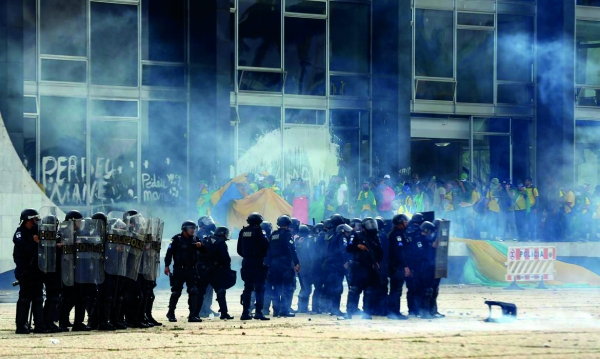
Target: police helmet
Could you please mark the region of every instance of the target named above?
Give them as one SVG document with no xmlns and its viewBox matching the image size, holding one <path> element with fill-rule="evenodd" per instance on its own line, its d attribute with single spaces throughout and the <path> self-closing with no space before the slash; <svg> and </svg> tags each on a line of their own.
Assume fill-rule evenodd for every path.
<svg viewBox="0 0 600 359">
<path fill-rule="evenodd" d="M 309 236 L 311 231 L 310 230 L 308 226 L 304 225 L 300 225 L 298 230 L 299 234 L 299 236 L 303 237 L 307 237 Z"/>
<path fill-rule="evenodd" d="M 378 222 L 372 218 L 368 217 L 362 220 L 362 227 L 364 228 L 366 232 L 373 233 L 377 233 L 379 228 L 378 226 Z"/>
<path fill-rule="evenodd" d="M 413 215 L 411 221 L 419 225 L 421 225 L 424 221 L 424 217 L 421 213 L 417 213 Z"/>
<path fill-rule="evenodd" d="M 344 224 L 344 217 L 339 214 L 335 214 L 330 217 L 331 223 L 332 226 L 337 228 L 339 225 Z"/>
<path fill-rule="evenodd" d="M 291 220 L 291 224 L 290 226 L 293 230 L 298 231 L 301 224 L 299 220 L 296 218 L 292 217 Z"/>
<path fill-rule="evenodd" d="M 247 219 L 247 223 L 250 225 L 259 225 L 263 222 L 263 218 L 259 213 L 255 212 L 254 212 L 250 214 Z"/>
<path fill-rule="evenodd" d="M 404 223 L 409 221 L 408 216 L 407 216 L 404 214 L 398 214 L 394 216 L 392 220 L 393 225 L 396 226 Z"/>
<path fill-rule="evenodd" d="M 201 216 L 198 220 L 197 224 L 199 228 L 202 228 L 204 226 L 204 222 L 205 218 L 209 217 L 207 216 Z"/>
<path fill-rule="evenodd" d="M 199 227 L 214 226 L 215 226 L 215 223 L 211 216 L 203 216 L 205 217 L 201 217 L 202 222 L 201 220 L 202 225 L 199 225 Z M 214 228 L 216 227 L 211 227 Z"/>
<path fill-rule="evenodd" d="M 358 218 L 355 218 L 350 221 L 350 223 L 351 227 L 358 231 L 360 231 L 362 228 L 362 220 Z"/>
<path fill-rule="evenodd" d="M 84 229 L 89 232 L 91 232 L 93 230 L 92 223 L 92 218 L 88 217 L 85 217 L 84 220 Z"/>
<path fill-rule="evenodd" d="M 229 239 L 230 232 L 228 228 L 224 227 L 217 227 L 215 231 L 215 236 L 220 236 L 226 238 L 224 239 Z"/>
<path fill-rule="evenodd" d="M 280 227 L 289 227 L 292 223 L 292 222 L 291 218 L 287 215 L 281 215 L 277 220 L 277 226 Z"/>
<path fill-rule="evenodd" d="M 434 232 L 436 228 L 434 224 L 428 221 L 424 221 L 420 226 L 421 231 L 426 232 L 424 231 L 428 231 L 428 233 Z"/>
<path fill-rule="evenodd" d="M 378 227 L 379 230 L 383 230 L 385 227 L 385 223 L 383 217 L 379 216 L 378 215 L 375 219 L 377 223 Z"/>
<path fill-rule="evenodd" d="M 106 225 L 108 221 L 107 217 L 104 213 L 100 212 L 96 212 L 91 218 L 95 220 L 99 220 L 103 221 L 105 225 Z"/>
<path fill-rule="evenodd" d="M 58 225 L 59 223 L 58 219 L 56 216 L 52 215 L 46 215 L 42 220 L 42 224 L 45 225 Z"/>
<path fill-rule="evenodd" d="M 192 228 L 196 229 L 196 225 L 193 221 L 189 220 L 187 220 L 182 223 L 181 228 L 182 231 L 187 231 L 187 229 Z"/>
<path fill-rule="evenodd" d="M 349 233 L 352 231 L 352 227 L 346 224 L 341 224 L 336 227 L 336 233 L 342 233 L 344 232 Z"/>
<path fill-rule="evenodd" d="M 330 219 L 327 219 L 323 221 L 324 230 L 328 230 L 334 228 Z"/>
<path fill-rule="evenodd" d="M 271 223 L 267 221 L 263 221 L 260 225 L 261 229 L 267 233 L 268 236 L 272 231 L 272 225 Z"/>
<path fill-rule="evenodd" d="M 35 218 L 39 219 L 39 212 L 34 209 L 26 209 L 22 211 L 20 215 L 20 220 L 21 222 L 25 222 L 28 220 L 35 219 Z"/>
<path fill-rule="evenodd" d="M 111 219 L 110 221 L 112 222 L 114 220 L 114 221 L 111 228 L 117 230 L 123 230 L 127 229 L 127 226 L 122 220 L 118 219 Z"/>
<path fill-rule="evenodd" d="M 140 214 L 139 213 L 137 210 L 129 210 L 123 213 L 123 220 L 125 223 L 129 223 L 130 219 L 135 216 Z"/>
<path fill-rule="evenodd" d="M 66 221 L 71 220 L 81 220 L 84 218 L 82 214 L 78 211 L 77 210 L 73 210 L 73 211 L 68 212 L 65 217 L 65 219 Z"/>
<path fill-rule="evenodd" d="M 324 230 L 324 226 L 323 223 L 318 223 L 313 227 L 313 231 L 315 234 L 319 234 L 320 233 Z"/>
</svg>

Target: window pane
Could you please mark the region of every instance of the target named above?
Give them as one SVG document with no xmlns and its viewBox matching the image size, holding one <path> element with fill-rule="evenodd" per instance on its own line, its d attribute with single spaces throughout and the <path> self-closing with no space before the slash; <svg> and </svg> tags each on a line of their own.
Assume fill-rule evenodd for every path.
<svg viewBox="0 0 600 359">
<path fill-rule="evenodd" d="M 235 13 L 230 13 L 230 44 L 229 48 L 230 52 L 230 91 L 235 91 L 235 40 L 236 32 Z"/>
<path fill-rule="evenodd" d="M 457 35 L 457 101 L 469 103 L 493 103 L 493 66 L 494 44 L 494 33 L 490 31 L 466 30 L 458 30 Z"/>
<path fill-rule="evenodd" d="M 498 91 L 497 95 L 498 103 L 520 105 L 533 105 L 533 87 L 529 85 L 511 84 L 498 84 Z"/>
<path fill-rule="evenodd" d="M 583 88 L 579 87 L 575 89 L 577 94 L 576 98 L 577 102 L 576 102 L 578 106 L 596 106 L 600 105 L 600 88 L 596 89 L 597 88 Z"/>
<path fill-rule="evenodd" d="M 36 155 L 37 151 L 36 147 L 37 143 L 37 122 L 36 118 L 24 118 L 23 127 L 24 149 L 24 153 L 23 164 L 27 170 L 30 175 L 35 179 L 37 170 L 37 162 Z"/>
<path fill-rule="evenodd" d="M 87 45 L 86 6 L 87 0 L 43 0 L 39 2 L 40 4 L 40 50 L 42 54 L 64 55 L 77 56 L 86 56 L 87 51 L 86 46 Z"/>
<path fill-rule="evenodd" d="M 142 85 L 147 86 L 176 87 L 186 87 L 186 68 L 181 66 L 167 66 L 147 65 L 143 65 L 142 72 Z"/>
<path fill-rule="evenodd" d="M 36 48 L 36 0 L 23 0 L 23 47 L 24 51 L 23 56 L 24 76 L 24 80 L 36 81 L 37 66 L 36 57 L 37 59 Z"/>
<path fill-rule="evenodd" d="M 341 96 L 348 96 L 368 98 L 370 95 L 369 91 L 370 83 L 370 78 L 367 76 L 337 76 L 331 75 L 330 79 L 331 85 L 331 95 L 334 96 L 338 95 Z"/>
<path fill-rule="evenodd" d="M 317 125 L 321 125 L 325 124 L 325 111 L 317 110 L 290 109 L 289 109 L 286 109 L 285 114 L 285 122 L 289 124 L 294 124 Z"/>
<path fill-rule="evenodd" d="M 162 204 L 172 206 L 186 204 L 184 191 L 186 174 L 188 133 L 187 128 L 187 103 L 180 102 L 150 101 L 146 103 L 148 107 L 148 121 L 147 128 L 145 127 L 142 146 L 142 202 L 148 203 Z"/>
<path fill-rule="evenodd" d="M 40 138 L 41 176 L 42 184 L 51 200 L 60 205 L 81 205 L 86 203 L 86 189 L 85 185 L 87 173 L 85 168 L 86 146 L 86 99 L 59 97 L 51 97 L 41 96 L 40 101 Z"/>
<path fill-rule="evenodd" d="M 240 66 L 244 66 L 274 68 L 281 68 L 281 0 L 239 0 L 238 7 L 239 5 L 239 46 L 238 53 Z"/>
<path fill-rule="evenodd" d="M 590 6 L 600 6 L 600 0 L 577 0 L 577 5 Z"/>
<path fill-rule="evenodd" d="M 498 66 L 497 70 L 499 80 L 517 81 L 526 82 L 532 82 L 533 49 L 534 39 L 534 33 L 533 18 L 524 16 L 498 14 L 498 47 L 497 56 Z"/>
<path fill-rule="evenodd" d="M 576 184 L 581 185 L 585 183 L 590 184 L 590 188 L 593 189 L 600 184 L 600 144 L 598 141 L 600 134 L 600 124 L 596 121 L 584 121 L 580 120 L 576 121 L 575 134 L 575 153 L 576 175 Z"/>
<path fill-rule="evenodd" d="M 238 80 L 240 81 L 239 88 L 240 91 L 252 91 L 275 92 L 282 92 L 282 74 L 280 73 L 263 72 L 245 71 L 238 71 Z"/>
<path fill-rule="evenodd" d="M 185 0 L 142 0 L 142 58 L 145 60 L 175 62 L 185 62 L 185 49 L 184 45 L 185 35 L 185 10 L 186 4 Z"/>
<path fill-rule="evenodd" d="M 289 94 L 316 95 L 325 96 L 325 55 L 325 33 L 326 21 L 318 19 L 310 19 L 286 17 L 285 22 L 285 70 L 287 73 L 285 91 Z"/>
<path fill-rule="evenodd" d="M 457 24 L 462 25 L 475 26 L 479 26 L 494 27 L 494 14 L 468 13 L 459 12 L 457 16 Z"/>
<path fill-rule="evenodd" d="M 239 106 L 239 114 L 240 122 L 238 125 L 238 173 L 246 172 L 259 173 L 266 172 L 277 179 L 281 179 L 281 155 L 282 149 L 281 144 L 282 140 L 281 135 L 281 109 L 277 107 L 243 106 Z"/>
<path fill-rule="evenodd" d="M 576 31 L 576 52 L 577 62 L 576 83 L 581 84 L 600 85 L 600 71 L 598 71 L 598 64 L 600 64 L 600 22 L 577 20 Z"/>
<path fill-rule="evenodd" d="M 417 76 L 438 77 L 442 77 L 453 78 L 453 22 L 454 24 L 453 12 L 449 11 L 443 11 L 416 9 L 415 47 L 415 72 Z"/>
<path fill-rule="evenodd" d="M 330 70 L 335 71 L 361 73 L 370 73 L 370 5 L 362 4 L 335 2 L 330 2 L 330 45 L 331 49 Z"/>
<path fill-rule="evenodd" d="M 285 10 L 287 12 L 304 13 L 317 14 L 326 15 L 326 2 L 321 2 L 306 0 L 285 0 L 286 5 Z"/>
<path fill-rule="evenodd" d="M 125 117 L 138 118 L 138 101 L 129 101 L 107 100 L 92 100 L 91 107 L 91 112 L 92 116 L 119 117 Z"/>
<path fill-rule="evenodd" d="M 87 74 L 86 69 L 87 65 L 85 61 L 43 59 L 41 59 L 41 81 L 53 81 L 70 82 L 85 83 Z"/>
<path fill-rule="evenodd" d="M 416 82 L 416 99 L 429 100 L 454 101 L 454 96 L 455 82 L 430 81 L 418 80 Z"/>
<path fill-rule="evenodd" d="M 94 168 L 92 181 L 96 185 L 92 200 L 93 203 L 108 201 L 115 203 L 130 202 L 137 202 L 137 144 L 138 124 L 134 122 L 114 121 L 91 121 L 91 164 Z"/>
<path fill-rule="evenodd" d="M 30 96 L 24 96 L 23 101 L 23 111 L 24 113 L 37 114 L 37 108 L 36 97 Z"/>
<path fill-rule="evenodd" d="M 134 86 L 138 86 L 138 23 L 136 6 L 106 3 L 91 2 L 91 79 L 93 84 L 100 85 Z"/>
</svg>

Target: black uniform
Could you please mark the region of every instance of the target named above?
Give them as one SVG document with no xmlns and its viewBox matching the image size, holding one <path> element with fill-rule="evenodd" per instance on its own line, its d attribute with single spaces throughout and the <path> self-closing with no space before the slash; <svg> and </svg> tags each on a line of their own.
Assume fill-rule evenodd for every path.
<svg viewBox="0 0 600 359">
<path fill-rule="evenodd" d="M 340 308 L 341 296 L 343 292 L 343 282 L 345 271 L 344 265 L 347 261 L 347 256 L 346 247 L 347 239 L 343 233 L 338 233 L 331 231 L 324 236 L 324 248 L 325 250 L 321 267 L 324 280 L 322 301 L 324 302 L 322 310 L 329 310 L 331 314 L 340 315 L 341 313 Z"/>
<path fill-rule="evenodd" d="M 196 248 L 197 237 L 188 237 L 182 234 L 177 234 L 172 239 L 172 241 L 167 250 L 165 258 L 165 266 L 169 267 L 172 261 L 174 262 L 171 280 L 171 295 L 169 305 L 169 314 L 174 314 L 179 297 L 181 296 L 184 282 L 187 288 L 190 317 L 193 317 L 197 312 L 198 299 L 197 301 L 198 292 L 196 285 L 196 266 L 198 261 L 197 246 Z"/>
<path fill-rule="evenodd" d="M 42 279 L 45 289 L 46 299 L 44 303 L 44 316 L 45 326 L 49 329 L 56 331 L 59 329 L 54 323 L 57 319 L 58 309 L 60 301 L 60 295 L 62 283 L 61 274 L 61 264 L 60 251 L 56 250 L 56 268 L 55 272 L 42 273 Z M 60 234 L 58 231 L 56 237 L 56 244 L 60 243 Z"/>
<path fill-rule="evenodd" d="M 226 299 L 226 289 L 223 283 L 223 277 L 228 274 L 231 268 L 231 259 L 228 253 L 228 249 L 225 238 L 220 236 L 212 235 L 205 240 L 203 246 L 205 252 L 198 264 L 198 298 L 199 302 L 198 307 L 198 311 L 202 306 L 205 293 L 210 285 L 215 291 L 217 295 L 217 301 L 219 305 L 221 317 L 224 318 L 228 317 L 228 311 Z M 196 315 L 199 316 L 199 311 Z"/>
<path fill-rule="evenodd" d="M 274 290 L 273 306 L 274 316 L 290 316 L 289 309 L 291 305 L 293 293 L 292 287 L 295 287 L 295 274 L 294 267 L 300 264 L 297 256 L 291 231 L 287 229 L 280 228 L 272 233 L 268 252 L 266 262 L 269 267 L 268 273 L 269 283 L 273 286 Z"/>
<path fill-rule="evenodd" d="M 326 231 L 323 231 L 315 237 L 315 241 L 313 247 L 313 275 L 315 288 L 312 301 L 312 312 L 319 314 L 330 309 L 325 302 L 324 296 L 325 278 L 322 266 L 326 252 L 326 243 L 325 241 Z"/>
<path fill-rule="evenodd" d="M 388 301 L 388 315 L 399 315 L 401 312 L 401 305 L 402 289 L 405 279 L 405 269 L 404 256 L 403 252 L 406 241 L 404 230 L 396 227 L 389 233 L 388 240 L 388 271 L 390 282 L 390 291 Z"/>
<path fill-rule="evenodd" d="M 434 274 L 427 260 L 431 255 L 431 247 L 429 242 L 421 233 L 420 227 L 416 224 L 410 223 L 406 233 L 406 238 L 407 242 L 404 249 L 404 262 L 410 271 L 410 278 L 407 278 L 407 284 L 410 294 L 412 291 L 412 304 L 413 308 L 411 308 L 411 301 L 409 298 L 409 310 L 412 314 L 429 316 L 429 302 L 433 294 L 433 280 Z"/>
<path fill-rule="evenodd" d="M 302 269 L 302 273 L 299 275 L 301 287 L 298 297 L 298 312 L 303 313 L 308 313 L 308 305 L 312 291 L 313 284 L 316 286 L 315 265 L 315 255 L 317 243 L 317 238 L 312 236 L 308 236 L 306 237 L 299 237 L 296 241 L 296 250 Z M 313 296 L 313 312 L 315 308 L 315 301 Z"/>
<path fill-rule="evenodd" d="M 256 298 L 256 307 L 255 314 L 261 313 L 264 306 L 265 282 L 268 269 L 264 262 L 268 252 L 270 243 L 265 234 L 259 225 L 254 225 L 249 227 L 245 227 L 240 231 L 237 246 L 237 253 L 243 258 L 242 262 L 241 275 L 244 285 L 244 289 L 241 298 L 244 315 L 249 315 L 249 309 L 251 305 L 252 292 L 255 292 Z"/>
<path fill-rule="evenodd" d="M 16 323 L 17 331 L 28 331 L 26 324 L 27 324 L 30 305 L 33 312 L 35 327 L 34 332 L 47 332 L 44 323 L 43 293 L 42 272 L 39 270 L 37 257 L 38 253 L 38 244 L 34 241 L 34 237 L 38 232 L 36 227 L 29 229 L 22 225 L 16 231 L 13 237 L 14 248 L 13 253 L 13 258 L 16 265 L 15 276 L 19 283 L 19 297 L 17 303 Z"/>
<path fill-rule="evenodd" d="M 368 306 L 370 309 L 370 314 L 380 316 L 387 316 L 388 296 L 388 237 L 385 233 L 382 227 L 378 233 L 378 243 L 382 252 L 382 258 L 378 261 L 379 265 L 379 269 L 377 272 L 378 277 L 374 278 L 371 286 L 366 289 Z"/>
<path fill-rule="evenodd" d="M 347 252 L 352 254 L 351 272 L 350 279 L 347 306 L 347 311 L 348 315 L 354 315 L 358 310 L 358 304 L 361 292 L 374 288 L 381 284 L 377 268 L 383 257 L 383 253 L 379 239 L 377 234 L 360 233 L 358 236 L 351 237 L 346 248 Z M 366 303 L 372 302 L 364 310 L 370 315 L 374 305 L 372 299 L 367 295 Z M 365 245 L 369 251 L 362 251 L 357 246 L 361 244 Z"/>
</svg>

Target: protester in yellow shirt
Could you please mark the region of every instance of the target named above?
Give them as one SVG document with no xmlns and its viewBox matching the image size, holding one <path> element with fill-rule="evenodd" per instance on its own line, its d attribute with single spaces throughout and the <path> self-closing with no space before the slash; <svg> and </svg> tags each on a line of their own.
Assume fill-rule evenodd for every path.
<svg viewBox="0 0 600 359">
<path fill-rule="evenodd" d="M 537 188 L 533 184 L 532 178 L 527 178 L 524 183 L 529 200 L 530 204 L 531 210 L 528 223 L 527 234 L 529 238 L 534 239 L 538 239 L 538 213 L 537 215 L 538 201 L 539 193 Z"/>
<path fill-rule="evenodd" d="M 560 199 L 560 203 L 562 203 L 562 207 L 563 213 L 562 213 L 564 232 L 564 240 L 573 240 L 573 209 L 575 206 L 575 196 L 574 192 L 567 187 L 560 189 L 559 195 Z"/>
<path fill-rule="evenodd" d="M 529 218 L 531 211 L 531 205 L 527 191 L 523 183 L 519 182 L 517 185 L 517 196 L 515 204 L 515 217 L 517 229 L 518 237 L 519 240 L 529 240 L 528 229 Z"/>
<path fill-rule="evenodd" d="M 493 178 L 490 183 L 490 187 L 487 192 L 486 196 L 486 200 L 485 213 L 487 221 L 487 231 L 488 239 L 500 240 L 500 227 L 501 229 L 500 220 L 500 206 L 499 201 L 500 193 L 503 189 L 498 178 Z"/>
</svg>

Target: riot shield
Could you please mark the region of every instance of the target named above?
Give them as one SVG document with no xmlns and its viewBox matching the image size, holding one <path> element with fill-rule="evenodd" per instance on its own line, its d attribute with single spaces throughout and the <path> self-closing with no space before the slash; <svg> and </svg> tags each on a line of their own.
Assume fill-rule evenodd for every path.
<svg viewBox="0 0 600 359">
<path fill-rule="evenodd" d="M 104 270 L 103 266 L 105 226 L 102 220 L 85 219 L 84 230 L 78 232 L 75 239 L 75 282 L 83 284 L 100 284 L 104 282 Z"/>
<path fill-rule="evenodd" d="M 125 244 L 125 240 L 129 237 L 125 223 L 119 219 L 107 229 L 107 238 L 104 255 L 104 269 L 109 275 L 121 276 L 125 277 L 127 269 L 127 261 L 129 250 L 130 239 L 128 244 Z"/>
<path fill-rule="evenodd" d="M 61 252 L 62 250 L 61 263 L 61 273 L 62 281 L 65 286 L 73 286 L 75 277 L 75 221 L 64 221 L 60 224 Z"/>
<path fill-rule="evenodd" d="M 435 269 L 435 278 L 448 278 L 448 257 L 450 237 L 450 221 L 443 220 L 436 221 L 437 246 L 436 250 Z"/>
<path fill-rule="evenodd" d="M 159 274 L 160 256 L 162 237 L 162 230 L 164 226 L 164 222 L 158 218 L 149 219 L 149 234 L 146 235 L 146 239 L 144 255 L 142 263 L 143 268 L 141 271 L 143 274 L 145 279 L 151 281 L 156 281 Z"/>
<path fill-rule="evenodd" d="M 58 218 L 58 207 L 42 207 L 39 211 L 41 219 L 39 226 L 39 232 L 38 236 L 39 240 L 38 245 L 38 266 L 41 271 L 45 273 L 51 273 L 56 272 L 57 245 L 57 235 L 58 227 L 60 222 Z"/>
<path fill-rule="evenodd" d="M 148 232 L 148 222 L 140 214 L 130 217 L 130 223 L 128 233 L 125 242 L 128 243 L 129 247 L 127 262 L 126 278 L 127 277 L 135 281 L 140 273 L 140 268 L 144 251 L 145 243 L 145 237 Z"/>
</svg>

